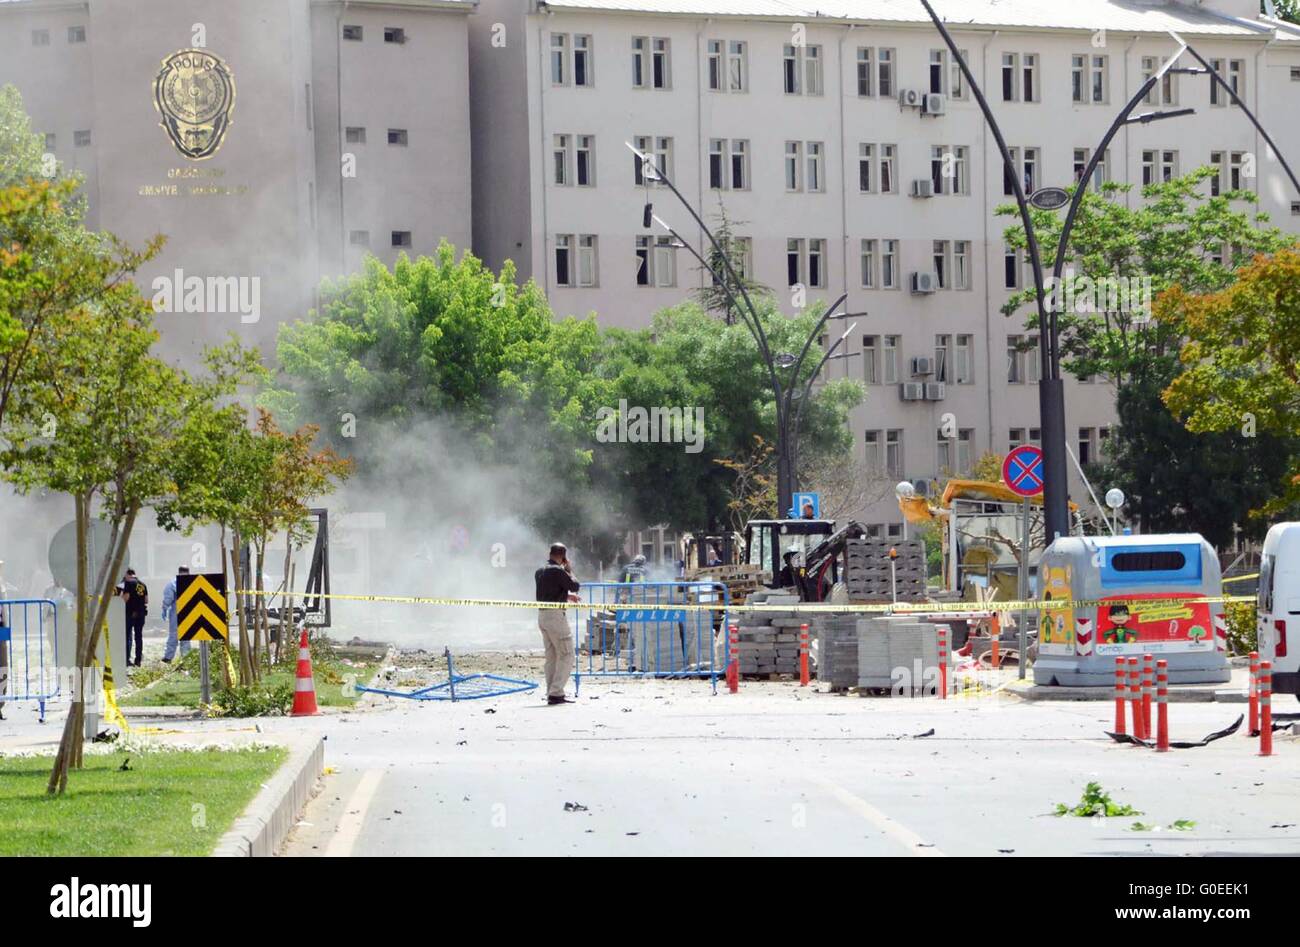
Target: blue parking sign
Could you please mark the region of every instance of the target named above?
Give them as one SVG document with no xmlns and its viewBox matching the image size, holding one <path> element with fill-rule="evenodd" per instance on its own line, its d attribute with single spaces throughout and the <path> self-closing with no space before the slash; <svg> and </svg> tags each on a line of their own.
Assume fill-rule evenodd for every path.
<svg viewBox="0 0 1300 947">
<path fill-rule="evenodd" d="M 811 505 L 811 516 L 806 518 L 815 519 L 820 518 L 820 498 L 818 493 L 812 492 L 795 493 L 793 497 L 793 507 L 788 516 L 793 519 L 805 518 L 805 508 Z"/>
</svg>

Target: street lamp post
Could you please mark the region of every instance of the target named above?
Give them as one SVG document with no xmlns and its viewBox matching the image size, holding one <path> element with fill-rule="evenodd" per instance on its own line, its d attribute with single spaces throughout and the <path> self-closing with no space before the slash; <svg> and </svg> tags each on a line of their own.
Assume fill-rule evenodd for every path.
<svg viewBox="0 0 1300 947">
<path fill-rule="evenodd" d="M 1056 304 L 1048 307 L 1040 253 L 1026 195 L 999 126 L 971 70 L 929 0 L 920 0 L 960 69 L 981 110 L 1001 154 L 1005 173 L 1010 179 L 1023 226 L 1035 284 L 1036 305 L 1039 318 L 1040 351 L 1043 376 L 1039 385 L 1040 417 L 1044 463 L 1044 519 L 1046 543 L 1069 532 L 1069 525 L 1064 388 L 1060 370 L 1059 333 Z M 1194 109 L 1186 108 L 1135 115 L 1131 114 L 1168 72 L 1197 75 L 1206 73 L 1242 110 L 1271 149 L 1299 194 L 1300 182 L 1271 137 L 1236 91 L 1200 54 L 1173 31 L 1169 32 L 1180 48 L 1155 74 L 1148 78 L 1112 124 L 1092 155 L 1071 199 L 1053 260 L 1053 287 L 1059 287 L 1069 241 L 1080 205 L 1100 160 L 1119 129 L 1129 124 L 1143 124 L 1194 114 Z M 1174 68 L 1185 51 L 1199 63 L 1199 68 Z"/>
<path fill-rule="evenodd" d="M 823 327 L 847 298 L 847 294 L 841 296 L 823 313 L 797 356 L 786 353 L 773 354 L 759 315 L 742 281 L 734 270 L 729 255 L 695 209 L 651 156 L 626 143 L 641 162 L 643 177 L 664 184 L 686 209 L 705 236 L 721 261 L 724 272 L 720 272 L 673 227 L 655 214 L 651 202 L 645 205 L 642 223 L 647 228 L 656 223 L 675 239 L 675 246 L 686 249 L 714 279 L 755 339 L 775 396 L 777 439 L 775 450 L 777 457 L 777 519 L 791 507 L 796 486 L 799 424 L 812 384 L 824 365 L 851 333 L 853 325 L 826 352 L 805 383 L 799 383 L 803 366 L 814 341 L 819 338 Z M 777 369 L 791 372 L 784 383 Z"/>
<path fill-rule="evenodd" d="M 1056 306 L 1048 306 L 1041 254 L 1026 194 L 1001 130 L 979 85 L 955 42 L 928 0 L 920 0 L 960 69 L 982 112 L 1003 160 L 1004 174 L 1010 181 L 1021 220 L 1034 279 L 1036 308 L 1038 315 L 1040 358 L 1043 370 L 1039 385 L 1039 399 L 1044 471 L 1044 519 L 1046 543 L 1069 533 L 1069 522 L 1064 383 L 1060 373 L 1059 340 Z M 1054 259 L 1053 284 L 1058 286 L 1069 238 L 1082 197 L 1106 146 L 1155 84 L 1160 81 L 1181 55 L 1181 49 L 1156 74 L 1149 78 L 1109 129 L 1100 147 L 1094 150 L 1088 166 L 1073 196 Z M 1189 109 L 1174 113 L 1155 113 L 1142 119 L 1146 122 L 1188 113 Z"/>
</svg>

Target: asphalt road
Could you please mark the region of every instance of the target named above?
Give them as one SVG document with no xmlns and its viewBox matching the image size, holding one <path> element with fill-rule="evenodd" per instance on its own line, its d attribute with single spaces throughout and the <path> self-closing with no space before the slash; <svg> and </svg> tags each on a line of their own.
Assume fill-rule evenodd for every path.
<svg viewBox="0 0 1300 947">
<path fill-rule="evenodd" d="M 368 710 L 304 720 L 268 720 L 268 729 L 311 726 L 326 733 L 329 772 L 284 849 L 288 855 L 545 854 L 861 854 L 902 856 L 1076 854 L 1300 854 L 1300 741 L 1279 737 L 1274 758 L 1258 758 L 1256 741 L 1236 735 L 1202 748 L 1160 754 L 1107 740 L 1114 707 L 1108 703 L 1029 703 L 1003 696 L 945 701 L 836 696 L 790 683 L 744 684 L 739 695 L 717 694 L 699 682 L 623 681 L 584 685 L 578 704 L 550 707 L 532 693 L 452 704 L 387 700 Z M 1244 704 L 1171 704 L 1171 729 L 1175 739 L 1199 738 L 1234 721 Z M 1145 814 L 1135 818 L 1060 818 L 1053 814 L 1055 802 L 1076 803 L 1089 780 Z M 1196 822 L 1189 832 L 1171 828 L 1178 819 Z M 1134 832 L 1136 821 L 1156 828 Z"/>
</svg>

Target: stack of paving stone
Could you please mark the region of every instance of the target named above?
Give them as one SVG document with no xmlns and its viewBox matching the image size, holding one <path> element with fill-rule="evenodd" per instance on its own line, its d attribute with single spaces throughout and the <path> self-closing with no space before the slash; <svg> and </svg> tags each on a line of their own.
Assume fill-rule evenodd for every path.
<svg viewBox="0 0 1300 947">
<path fill-rule="evenodd" d="M 594 613 L 587 620 L 587 637 L 581 653 L 604 656 L 597 666 L 603 669 L 628 669 L 635 663 L 631 630 L 627 624 L 618 624 L 613 611 L 600 611 Z"/>
<path fill-rule="evenodd" d="M 733 620 L 738 623 L 739 643 L 738 667 L 741 675 L 798 674 L 800 669 L 800 627 L 810 620 L 796 612 L 773 611 L 739 612 Z M 810 675 L 813 669 L 810 654 Z"/>
<path fill-rule="evenodd" d="M 676 621 L 648 621 L 636 623 L 632 644 L 635 654 L 634 666 L 636 670 L 646 673 L 657 674 L 679 673 L 687 669 L 687 661 L 684 646 L 685 628 L 683 623 Z"/>
<path fill-rule="evenodd" d="M 920 540 L 894 540 L 874 538 L 862 538 L 847 540 L 845 554 L 848 561 L 846 587 L 851 600 L 863 602 L 891 602 L 891 564 L 889 553 L 891 548 L 897 550 L 897 557 L 893 564 L 893 577 L 898 601 L 902 602 L 926 600 L 926 565 L 924 545 Z"/>
<path fill-rule="evenodd" d="M 630 635 L 627 625 L 619 626 L 613 611 L 606 610 L 592 613 L 586 622 L 586 640 L 582 652 L 591 654 L 612 653 L 622 650 L 626 652 L 630 647 Z"/>
<path fill-rule="evenodd" d="M 903 616 L 880 616 L 863 619 L 858 622 L 858 647 L 859 669 L 858 686 L 866 688 L 898 690 L 913 697 L 933 688 L 937 683 L 938 653 L 938 634 L 935 624 Z"/>
<path fill-rule="evenodd" d="M 859 625 L 865 620 L 855 616 L 834 616 L 816 619 L 817 643 L 816 653 L 818 678 L 829 685 L 832 690 L 846 690 L 859 684 Z"/>
</svg>

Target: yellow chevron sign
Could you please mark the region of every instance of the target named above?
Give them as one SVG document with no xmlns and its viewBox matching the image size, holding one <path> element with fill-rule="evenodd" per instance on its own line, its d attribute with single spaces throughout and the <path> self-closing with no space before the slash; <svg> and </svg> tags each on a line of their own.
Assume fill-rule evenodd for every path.
<svg viewBox="0 0 1300 947">
<path fill-rule="evenodd" d="M 227 618 L 225 576 L 219 574 L 178 575 L 177 580 L 177 592 L 176 603 L 178 639 L 185 641 L 229 641 Z"/>
</svg>

